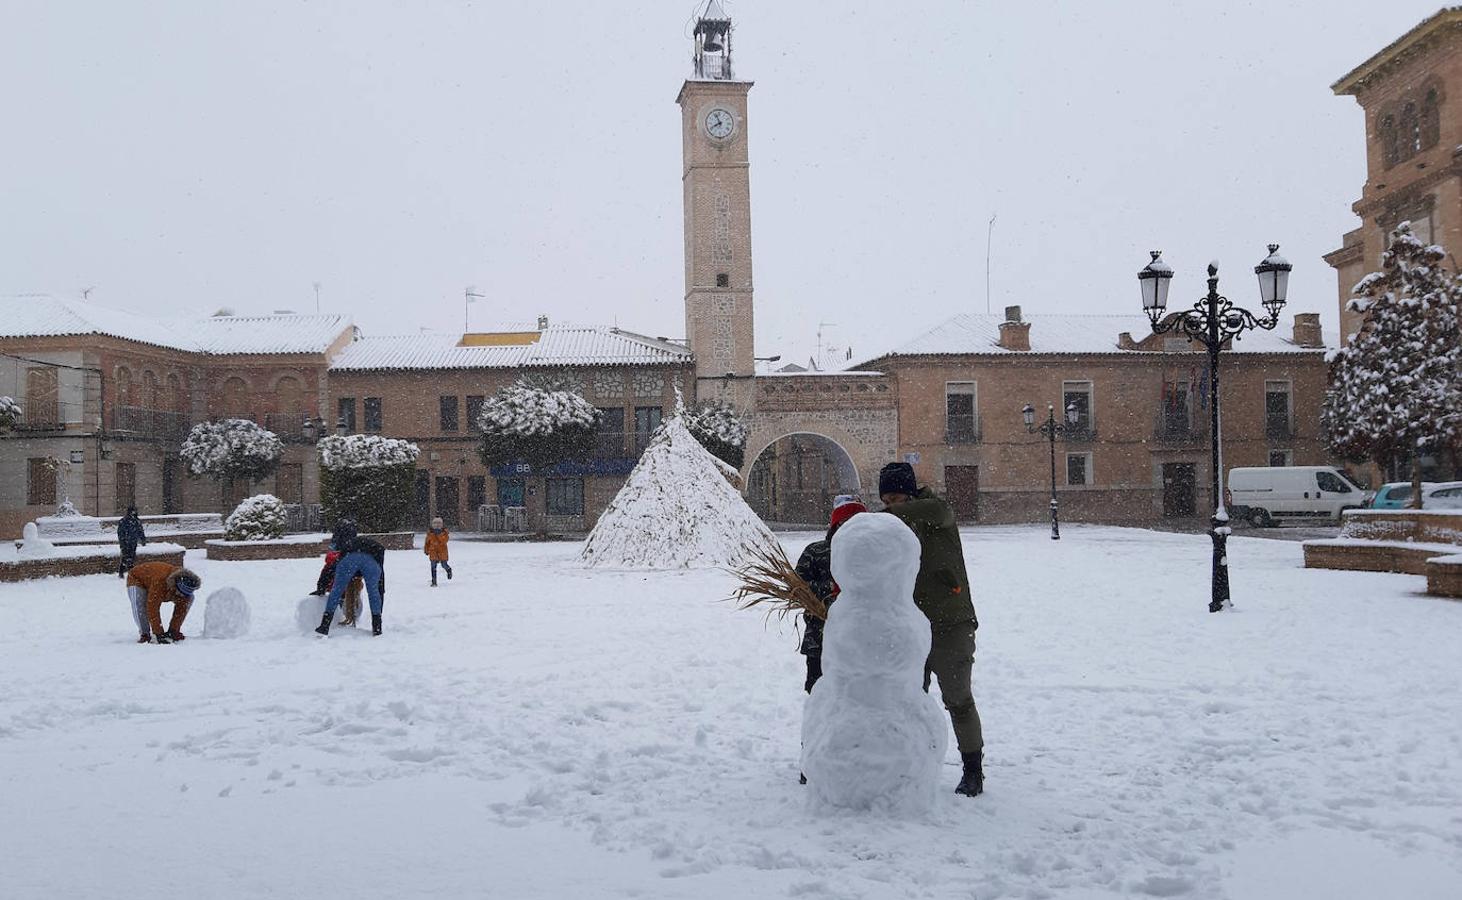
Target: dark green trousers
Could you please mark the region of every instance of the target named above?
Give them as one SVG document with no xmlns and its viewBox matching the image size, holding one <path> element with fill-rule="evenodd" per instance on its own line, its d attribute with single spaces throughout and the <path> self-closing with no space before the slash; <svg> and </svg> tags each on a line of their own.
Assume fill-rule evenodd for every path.
<svg viewBox="0 0 1462 900">
<path fill-rule="evenodd" d="M 975 625 L 973 621 L 932 627 L 931 651 L 925 663 L 924 688 L 928 692 L 932 678 L 937 678 L 943 704 L 949 712 L 959 751 L 963 753 L 981 752 L 983 748 L 982 727 L 972 692 L 971 679 L 975 642 Z"/>
</svg>

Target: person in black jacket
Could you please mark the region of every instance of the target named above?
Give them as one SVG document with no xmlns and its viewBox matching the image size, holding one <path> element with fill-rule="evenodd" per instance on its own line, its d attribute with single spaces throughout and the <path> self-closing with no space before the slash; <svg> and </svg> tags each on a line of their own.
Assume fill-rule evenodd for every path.
<svg viewBox="0 0 1462 900">
<path fill-rule="evenodd" d="M 868 510 L 864 504 L 850 497 L 840 497 L 831 515 L 829 528 L 824 539 L 810 543 L 803 551 L 795 567 L 796 572 L 829 608 L 839 594 L 839 589 L 831 574 L 830 567 L 832 538 L 841 525 L 854 515 Z M 804 690 L 809 693 L 822 674 L 821 657 L 824 620 L 804 614 L 804 634 L 799 650 L 806 658 L 806 677 Z"/>
<path fill-rule="evenodd" d="M 135 505 L 129 505 L 125 514 L 118 522 L 117 533 L 121 556 L 118 574 L 119 578 L 124 577 L 136 564 L 136 552 L 139 544 L 147 545 L 146 534 L 137 512 Z"/>
<path fill-rule="evenodd" d="M 372 614 L 372 635 L 379 636 L 382 632 L 382 614 L 385 588 L 384 571 L 384 547 L 372 539 L 360 537 L 355 522 L 345 517 L 338 522 L 331 543 L 331 548 L 342 554 L 335 567 L 333 582 L 320 625 L 315 632 L 327 637 L 336 610 L 351 579 L 358 575 L 363 579 L 368 596 Z"/>
</svg>

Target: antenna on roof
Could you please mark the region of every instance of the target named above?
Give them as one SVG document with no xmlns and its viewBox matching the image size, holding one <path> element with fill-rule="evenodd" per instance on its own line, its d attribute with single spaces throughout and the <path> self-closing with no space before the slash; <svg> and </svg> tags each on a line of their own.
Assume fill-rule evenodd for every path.
<svg viewBox="0 0 1462 900">
<path fill-rule="evenodd" d="M 319 280 L 312 283 L 315 296 L 316 315 L 320 314 L 320 295 L 322 284 Z"/>
<path fill-rule="evenodd" d="M 987 230 L 986 284 L 986 313 L 990 314 L 990 297 L 991 245 L 994 225 L 996 220 L 996 214 L 992 213 Z"/>
<path fill-rule="evenodd" d="M 464 327 L 463 331 L 464 335 L 470 332 L 468 324 L 468 305 L 474 302 L 478 299 L 482 299 L 486 296 L 476 290 L 475 286 L 469 285 L 464 290 Z"/>
<path fill-rule="evenodd" d="M 89 298 L 89 294 L 95 289 L 95 285 L 91 287 L 88 287 L 81 290 L 83 301 L 87 301 Z"/>
</svg>

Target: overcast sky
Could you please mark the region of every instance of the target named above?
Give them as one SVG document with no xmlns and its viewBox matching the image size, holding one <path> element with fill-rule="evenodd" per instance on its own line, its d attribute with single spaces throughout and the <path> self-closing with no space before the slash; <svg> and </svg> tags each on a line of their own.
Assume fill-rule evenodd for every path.
<svg viewBox="0 0 1462 900">
<path fill-rule="evenodd" d="M 0 0 L 0 294 L 46 293 L 154 313 L 314 309 L 317 281 L 323 310 L 349 312 L 368 334 L 461 329 L 465 285 L 486 294 L 471 310 L 473 328 L 547 316 L 677 337 L 684 335 L 678 88 L 689 71 L 691 0 L 515 2 L 80 2 Z M 1252 268 L 1275 240 L 1294 264 L 1290 305 L 1336 324 L 1336 275 L 1321 259 L 1357 221 L 1349 209 L 1364 181 L 1363 121 L 1358 105 L 1329 91 L 1330 83 L 1438 8 L 1439 1 L 1290 0 L 1286 2 L 802 2 L 743 0 L 725 3 L 734 19 L 737 75 L 755 81 L 749 109 L 758 354 L 807 355 L 824 327 L 824 342 L 871 357 L 962 311 L 984 311 L 987 221 L 994 215 L 991 309 L 1018 302 L 1028 312 L 1137 312 L 1136 272 L 1157 247 L 1177 271 L 1173 301 L 1201 295 L 1203 265 L 1217 257 L 1226 295 L 1257 306 Z"/>
</svg>

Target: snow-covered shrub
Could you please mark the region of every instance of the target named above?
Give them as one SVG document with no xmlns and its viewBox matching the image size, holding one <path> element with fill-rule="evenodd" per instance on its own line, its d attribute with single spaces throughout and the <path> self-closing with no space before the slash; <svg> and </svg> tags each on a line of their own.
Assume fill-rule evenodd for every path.
<svg viewBox="0 0 1462 900">
<path fill-rule="evenodd" d="M 1322 428 L 1328 448 L 1337 455 L 1352 460 L 1370 459 L 1386 469 L 1392 462 L 1456 446 L 1462 439 L 1462 335 L 1459 331 L 1459 301 L 1462 297 L 1462 280 L 1444 267 L 1445 250 L 1423 244 L 1404 221 L 1391 235 L 1391 244 L 1383 255 L 1381 271 L 1369 274 L 1354 287 L 1349 309 L 1366 314 L 1366 322 L 1348 347 L 1341 350 L 1330 363 L 1330 385 L 1322 409 Z"/>
<path fill-rule="evenodd" d="M 19 403 L 9 396 L 0 396 L 0 430 L 4 430 L 12 427 L 19 422 L 22 412 Z"/>
<path fill-rule="evenodd" d="M 344 436 L 328 436 L 318 443 L 321 468 L 321 505 L 326 522 L 345 516 L 355 519 L 362 532 L 387 532 L 401 527 L 407 521 L 414 495 L 415 465 L 420 453 L 418 446 L 407 441 L 366 434 Z"/>
<path fill-rule="evenodd" d="M 286 525 L 286 513 L 285 504 L 275 496 L 267 493 L 245 498 L 224 522 L 224 539 L 232 541 L 246 541 L 275 539 L 283 536 Z"/>
<path fill-rule="evenodd" d="M 685 426 L 700 443 L 717 458 L 738 469 L 742 467 L 748 430 L 733 407 L 720 403 L 702 403 L 683 412 Z"/>
<path fill-rule="evenodd" d="M 476 423 L 484 436 L 479 451 L 484 464 L 490 467 L 524 462 L 537 469 L 546 468 L 562 461 L 589 458 L 593 453 L 598 410 L 579 393 L 569 390 L 545 388 L 520 381 L 502 389 L 484 402 Z"/>
<path fill-rule="evenodd" d="M 252 421 L 241 419 L 225 419 L 216 422 L 200 423 L 193 427 L 184 442 L 179 455 L 192 475 L 208 476 L 215 479 L 236 478 L 255 480 L 268 476 L 276 470 L 283 452 L 283 444 L 276 435 Z"/>
</svg>

